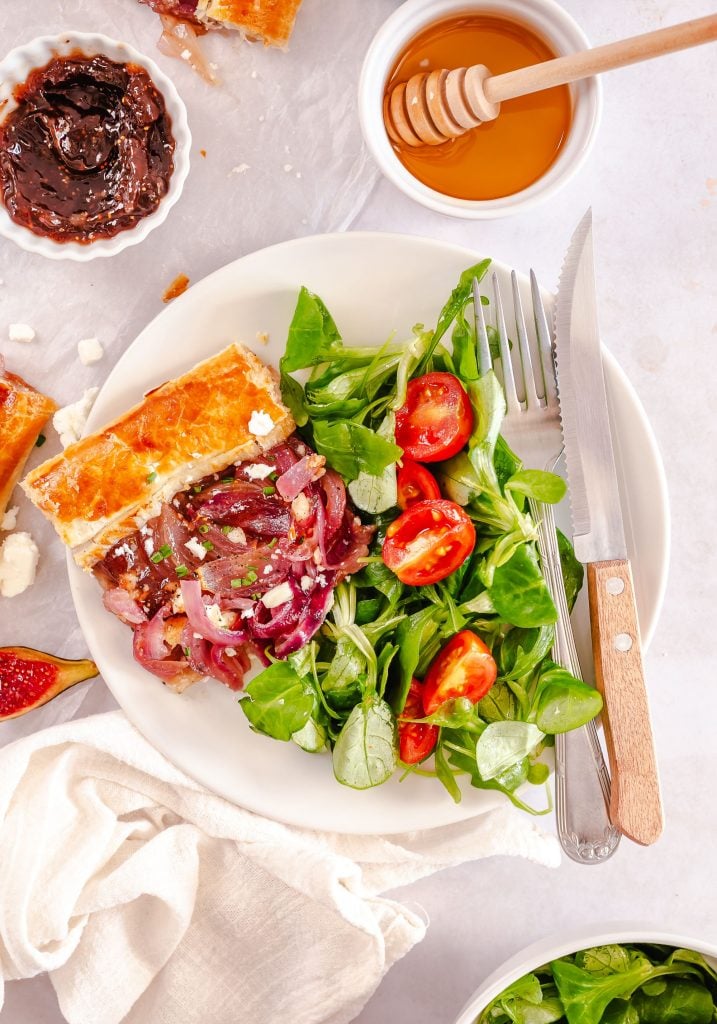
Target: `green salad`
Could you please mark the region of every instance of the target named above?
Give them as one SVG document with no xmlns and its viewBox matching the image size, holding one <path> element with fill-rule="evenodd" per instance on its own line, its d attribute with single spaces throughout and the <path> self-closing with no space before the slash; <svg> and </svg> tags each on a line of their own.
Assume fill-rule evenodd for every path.
<svg viewBox="0 0 717 1024">
<path fill-rule="evenodd" d="M 458 803 L 461 777 L 476 788 L 501 791 L 518 806 L 537 814 L 550 809 L 550 795 L 538 811 L 516 794 L 523 783 L 546 784 L 549 772 L 540 755 L 556 734 L 582 726 L 602 709 L 600 694 L 552 662 L 550 655 L 557 613 L 543 576 L 536 548 L 536 525 L 528 511 L 528 497 L 555 504 L 565 495 L 564 481 L 550 473 L 525 469 L 499 432 L 506 411 L 502 387 L 492 371 L 480 376 L 472 309 L 472 279 L 485 276 L 489 259 L 465 270 L 432 329 L 416 324 L 410 339 L 373 346 L 345 346 L 332 316 L 318 295 L 301 288 L 281 364 L 281 392 L 295 419 L 301 442 L 325 459 L 327 470 L 340 477 L 370 539 L 360 566 L 335 584 L 332 605 L 321 626 L 300 649 L 270 664 L 250 682 L 240 704 L 253 729 L 275 739 L 295 743 L 308 752 L 330 751 L 336 780 L 358 790 L 381 784 L 395 774 L 415 773 L 438 780 Z M 583 571 L 567 538 L 559 536 L 565 585 L 571 608 L 582 584 Z"/>
<path fill-rule="evenodd" d="M 673 949 L 658 945 L 615 945 L 591 948 L 558 959 L 519 979 L 502 992 L 476 1019 L 476 1024 L 713 1024 L 717 1019 L 717 973 L 701 954 L 685 949 Z"/>
</svg>

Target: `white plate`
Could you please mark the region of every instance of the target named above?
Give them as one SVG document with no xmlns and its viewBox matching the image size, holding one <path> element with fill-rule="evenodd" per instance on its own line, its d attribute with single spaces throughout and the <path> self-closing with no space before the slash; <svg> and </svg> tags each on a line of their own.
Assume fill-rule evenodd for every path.
<svg viewBox="0 0 717 1024">
<path fill-rule="evenodd" d="M 347 343 L 381 343 L 394 331 L 407 338 L 414 323 L 432 324 L 463 269 L 476 261 L 475 254 L 463 248 L 425 239 L 374 233 L 354 233 L 313 237 L 285 243 L 248 255 L 209 276 L 167 307 L 138 337 L 114 368 L 99 395 L 87 427 L 95 430 L 140 399 L 145 391 L 182 372 L 235 339 L 243 341 L 269 363 L 279 363 L 299 287 L 302 283 L 323 297 Z M 359 793 L 336 783 L 328 756 L 307 754 L 294 745 L 252 733 L 232 691 L 208 679 L 178 697 L 133 662 L 130 630 L 103 608 L 97 583 L 70 563 L 70 580 L 78 616 L 92 654 L 117 701 L 148 740 L 190 776 L 235 803 L 275 819 L 307 828 L 362 834 L 401 832 L 459 821 L 504 800 L 499 794 L 467 788 L 461 805 L 455 805 L 438 781 L 414 776 Z M 639 617 L 646 642 L 651 636 L 662 599 L 668 558 L 667 500 L 663 474 L 652 433 L 634 392 L 612 359 L 606 359 L 606 374 L 624 486 L 628 548 L 633 561 Z M 587 636 L 587 615 L 584 606 L 576 613 L 582 639 Z M 507 268 L 497 266 L 506 296 L 511 294 Z M 257 332 L 270 332 L 266 346 L 257 339 Z"/>
</svg>

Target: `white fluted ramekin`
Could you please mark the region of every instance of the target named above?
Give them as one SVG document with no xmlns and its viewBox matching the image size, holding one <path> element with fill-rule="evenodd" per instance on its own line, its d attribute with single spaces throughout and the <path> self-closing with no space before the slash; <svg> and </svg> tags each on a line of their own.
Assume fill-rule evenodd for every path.
<svg viewBox="0 0 717 1024">
<path fill-rule="evenodd" d="M 116 62 L 136 64 L 144 68 L 162 95 L 171 120 L 172 132 L 175 141 L 174 164 L 168 190 L 155 211 L 138 221 L 136 225 L 110 238 L 104 238 L 85 245 L 74 242 L 58 242 L 37 234 L 12 220 L 5 207 L 0 200 L 0 234 L 26 250 L 53 259 L 67 259 L 83 262 L 99 257 L 110 257 L 144 240 L 150 232 L 164 222 L 170 210 L 179 198 L 189 171 L 191 139 L 185 106 L 173 83 L 154 62 L 129 45 L 100 34 L 69 30 L 57 35 L 39 37 L 10 51 L 0 62 L 0 121 L 18 106 L 13 95 L 17 86 L 25 82 L 32 71 L 48 64 L 53 58 L 80 51 L 86 56 L 103 55 Z"/>
<path fill-rule="evenodd" d="M 568 135 L 554 162 L 536 182 L 516 193 L 490 200 L 472 200 L 455 198 L 433 189 L 416 178 L 400 161 L 387 134 L 383 114 L 383 101 L 386 84 L 399 56 L 410 42 L 429 25 L 454 16 L 473 12 L 505 16 L 526 23 L 549 43 L 558 56 L 589 48 L 588 39 L 573 18 L 554 0 L 406 0 L 388 18 L 377 32 L 365 56 L 359 84 L 359 116 L 365 142 L 384 175 L 409 197 L 426 207 L 447 215 L 469 219 L 491 219 L 526 211 L 553 195 L 568 182 L 584 163 L 595 141 L 602 108 L 602 91 L 598 76 L 572 84 L 573 117 Z"/>
</svg>

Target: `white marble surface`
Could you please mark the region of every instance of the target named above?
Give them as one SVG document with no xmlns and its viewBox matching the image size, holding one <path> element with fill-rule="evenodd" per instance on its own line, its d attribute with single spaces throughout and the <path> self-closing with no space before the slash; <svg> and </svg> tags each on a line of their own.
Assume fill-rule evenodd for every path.
<svg viewBox="0 0 717 1024">
<path fill-rule="evenodd" d="M 362 228 L 424 234 L 466 244 L 524 270 L 533 265 L 547 286 L 554 284 L 570 231 L 590 202 L 595 214 L 604 339 L 628 372 L 654 426 L 666 467 L 674 522 L 671 573 L 661 621 L 646 661 L 664 789 L 668 829 L 656 847 L 641 850 L 626 841 L 609 864 L 592 870 L 565 863 L 556 873 L 501 859 L 445 871 L 395 894 L 423 907 L 431 920 L 427 939 L 393 969 L 358 1019 L 361 1024 L 450 1022 L 481 978 L 516 949 L 553 930 L 616 919 L 642 919 L 717 939 L 713 844 L 717 835 L 715 726 L 717 707 L 712 631 L 717 584 L 717 555 L 713 523 L 717 477 L 712 402 L 717 389 L 714 349 L 717 339 L 717 95 L 717 50 L 714 46 L 615 73 L 605 81 L 605 109 L 597 147 L 587 167 L 557 198 L 518 219 L 479 223 L 448 219 L 417 207 L 378 176 L 359 145 L 353 92 L 363 52 L 375 28 L 396 5 L 394 0 L 364 0 L 360 3 L 306 0 L 289 55 L 282 55 L 221 38 L 210 40 L 212 57 L 226 67 L 224 87 L 211 92 L 186 68 L 159 56 L 186 98 L 195 137 L 194 168 L 181 204 L 141 248 L 85 268 L 49 264 L 0 242 L 0 346 L 15 367 L 65 402 L 101 380 L 144 323 L 161 309 L 160 292 L 180 270 L 195 280 L 236 256 L 274 241 L 318 231 Z M 0 644 L 26 643 L 80 656 L 84 646 L 69 603 L 61 555 L 34 513 L 23 507 L 20 526 L 33 528 L 45 554 L 37 586 L 21 598 L 0 601 Z M 40 31 L 84 27 L 116 33 L 152 54 L 157 29 L 149 13 L 128 0 L 33 0 L 32 5 L 1 5 L 0 52 Z M 709 0 L 637 0 L 633 3 L 564 0 L 594 43 L 710 12 Z M 1 1024 L 55 1024 L 61 1020 L 50 984 L 42 978 L 9 985 Z M 0 743 L 73 714 L 86 714 L 113 706 L 102 684 L 76 690 L 0 734 Z M 108 348 L 104 361 L 91 369 L 77 363 L 75 343 L 97 333 Z M 4 341 L 5 324 L 28 319 L 39 332 L 31 352 Z M 243 174 L 231 173 L 241 162 L 251 165 Z"/>
</svg>

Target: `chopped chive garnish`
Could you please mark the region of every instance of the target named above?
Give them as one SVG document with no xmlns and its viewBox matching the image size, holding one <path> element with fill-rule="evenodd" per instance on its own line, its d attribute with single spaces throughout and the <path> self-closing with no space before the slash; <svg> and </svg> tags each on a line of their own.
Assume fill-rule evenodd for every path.
<svg viewBox="0 0 717 1024">
<path fill-rule="evenodd" d="M 188 657 L 190 656 L 190 651 L 189 647 L 183 647 L 183 651 L 185 656 Z"/>
<path fill-rule="evenodd" d="M 209 532 L 210 526 L 206 524 L 201 524 L 198 529 L 201 534 L 205 534 Z"/>
<path fill-rule="evenodd" d="M 258 577 L 256 572 L 254 570 L 250 570 L 247 574 L 246 579 L 247 583 L 252 583 L 256 581 Z"/>
<path fill-rule="evenodd" d="M 235 578 L 231 580 L 231 587 L 235 589 L 242 587 L 244 584 L 243 580 L 239 578 Z"/>
<path fill-rule="evenodd" d="M 278 538 L 274 536 L 269 542 L 267 547 L 271 548 L 275 547 L 278 542 Z"/>
<path fill-rule="evenodd" d="M 202 489 L 201 485 L 194 485 L 192 489 L 194 493 L 200 493 Z"/>
<path fill-rule="evenodd" d="M 202 546 L 208 551 L 209 551 L 213 550 L 214 546 L 212 542 L 210 540 L 206 540 L 202 542 Z"/>
<path fill-rule="evenodd" d="M 226 526 L 222 526 L 221 530 L 224 535 L 226 535 L 230 533 L 233 528 L 233 527 L 229 525 L 224 525 Z"/>
<path fill-rule="evenodd" d="M 44 434 L 40 433 L 37 438 L 36 443 L 36 447 L 42 447 L 42 446 L 46 441 L 46 437 Z"/>
<path fill-rule="evenodd" d="M 147 475 L 146 480 L 147 483 L 151 483 L 155 481 L 157 479 L 157 475 L 158 475 L 156 471 L 154 471 Z"/>
<path fill-rule="evenodd" d="M 185 578 L 189 573 L 189 568 L 185 565 L 180 565 L 176 567 L 176 575 L 180 578 Z"/>
<path fill-rule="evenodd" d="M 253 600 L 257 601 L 259 600 L 261 595 L 258 593 L 253 593 L 251 596 Z"/>
<path fill-rule="evenodd" d="M 222 478 L 220 482 L 223 484 L 230 484 L 234 482 L 234 478 L 232 477 L 225 477 L 227 478 Z"/>
<path fill-rule="evenodd" d="M 277 480 L 279 475 L 277 472 L 272 472 L 269 476 L 269 480 L 273 482 Z"/>
<path fill-rule="evenodd" d="M 172 554 L 171 545 L 165 544 L 156 551 L 151 557 L 151 561 L 156 564 L 157 564 Z"/>
<path fill-rule="evenodd" d="M 266 496 L 272 495 L 276 493 L 276 489 L 274 486 L 270 485 L 263 488 L 263 494 Z"/>
</svg>

